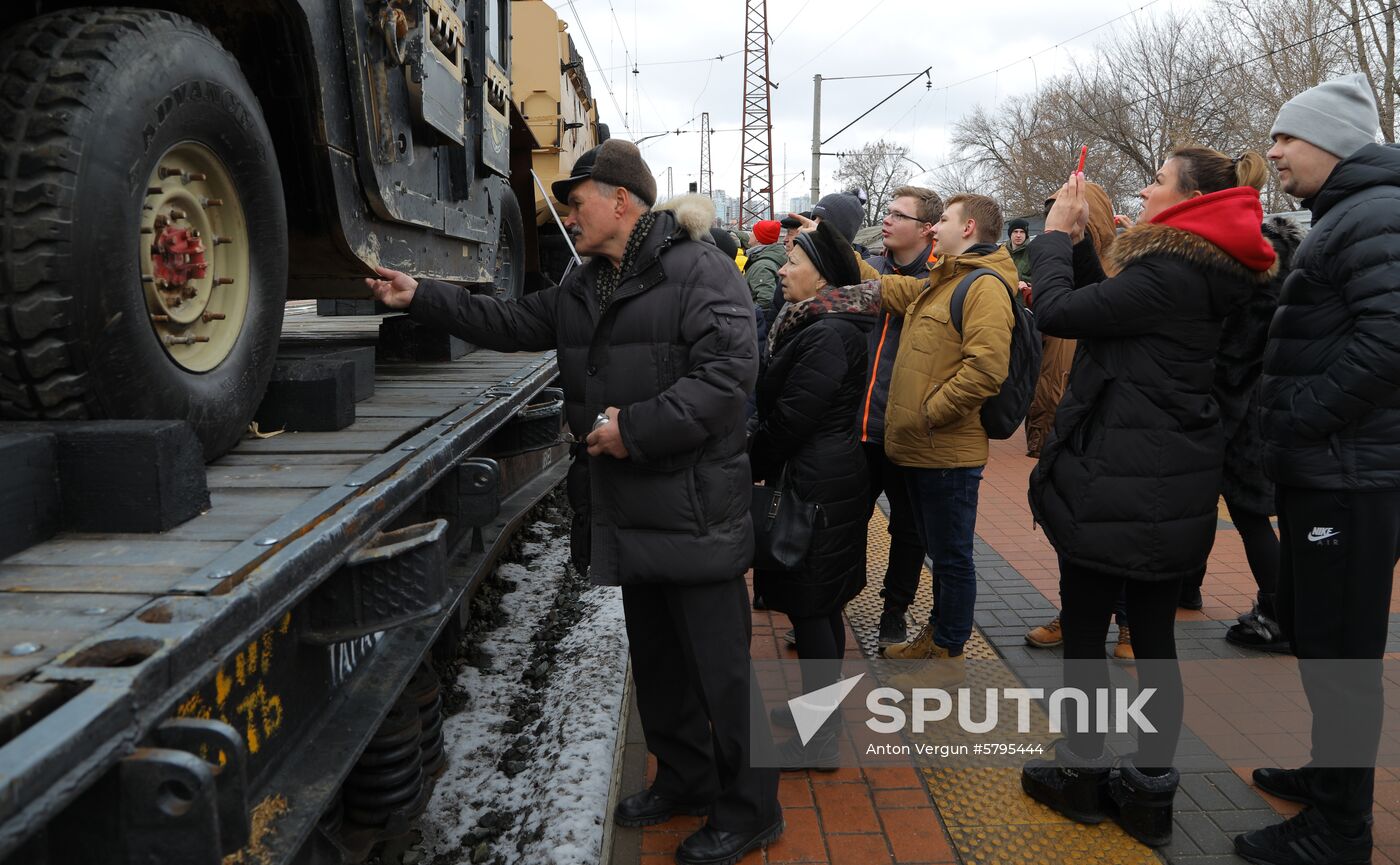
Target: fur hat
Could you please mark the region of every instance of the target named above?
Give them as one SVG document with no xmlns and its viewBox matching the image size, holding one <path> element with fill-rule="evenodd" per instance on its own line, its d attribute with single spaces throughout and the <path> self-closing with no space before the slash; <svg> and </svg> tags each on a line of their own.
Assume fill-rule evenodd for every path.
<svg viewBox="0 0 1400 865">
<path fill-rule="evenodd" d="M 775 243 L 780 237 L 782 228 L 779 222 L 774 220 L 757 221 L 753 226 L 753 235 L 756 242 L 765 245 Z"/>
<path fill-rule="evenodd" d="M 848 243 L 853 241 L 855 234 L 859 229 L 864 216 L 864 195 L 858 191 L 834 193 L 822 197 L 812 211 L 813 218 L 831 223 L 846 239 Z"/>
<path fill-rule="evenodd" d="M 1349 157 L 1364 146 L 1375 142 L 1379 126 L 1378 111 L 1373 92 L 1366 77 L 1358 73 L 1327 81 L 1297 95 L 1283 105 L 1271 130 L 1271 137 L 1283 134 L 1304 140 L 1342 159 Z"/>
<path fill-rule="evenodd" d="M 624 188 L 633 193 L 650 207 L 656 203 L 657 188 L 655 179 L 635 144 L 621 139 L 610 139 L 602 144 L 586 152 L 575 162 L 569 177 L 552 183 L 552 193 L 558 202 L 567 202 L 569 193 L 574 186 L 586 179 Z"/>
<path fill-rule="evenodd" d="M 798 233 L 795 242 L 812 261 L 821 277 L 831 286 L 845 286 L 860 283 L 860 273 L 849 241 L 829 221 L 820 222 L 815 231 Z"/>
</svg>

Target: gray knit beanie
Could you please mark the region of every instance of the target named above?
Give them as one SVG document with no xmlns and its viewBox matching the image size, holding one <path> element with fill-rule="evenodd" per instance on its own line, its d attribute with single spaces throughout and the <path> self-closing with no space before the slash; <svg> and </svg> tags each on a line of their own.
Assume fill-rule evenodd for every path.
<svg viewBox="0 0 1400 865">
<path fill-rule="evenodd" d="M 1271 131 L 1271 137 L 1282 134 L 1302 139 L 1344 160 L 1364 146 L 1375 142 L 1379 126 L 1378 110 L 1371 87 L 1364 75 L 1357 73 L 1324 82 L 1292 98 L 1280 110 Z"/>
</svg>

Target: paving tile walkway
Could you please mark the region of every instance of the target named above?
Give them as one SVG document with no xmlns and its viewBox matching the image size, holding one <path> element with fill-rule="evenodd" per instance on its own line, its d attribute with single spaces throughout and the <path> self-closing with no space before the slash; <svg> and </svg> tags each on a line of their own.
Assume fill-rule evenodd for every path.
<svg viewBox="0 0 1400 865">
<path fill-rule="evenodd" d="M 1065 865 L 1169 862 L 1175 865 L 1219 865 L 1243 862 L 1232 855 L 1231 836 L 1296 812 L 1297 807 L 1260 793 L 1247 782 L 1253 766 L 1222 766 L 1215 770 L 1186 772 L 1176 800 L 1176 829 L 1172 845 L 1155 852 L 1135 844 L 1110 823 L 1094 827 L 1071 823 L 1022 795 L 1016 769 L 843 769 L 834 773 L 785 773 L 779 790 L 788 827 L 779 843 L 743 859 L 743 865 L 770 863 L 929 865 L 980 863 L 987 865 Z M 980 586 L 976 615 L 978 651 L 1000 658 L 1024 681 L 1043 679 L 1059 666 L 1059 650 L 1036 650 L 1024 644 L 1024 631 L 1051 618 L 1058 604 L 1058 575 L 1054 551 L 1032 522 L 1026 499 L 1027 478 L 1035 462 L 1024 456 L 1019 438 L 995 443 L 980 492 L 976 556 Z M 1178 610 L 1177 633 L 1180 656 L 1189 660 L 1248 657 L 1222 639 L 1226 627 L 1252 604 L 1255 590 L 1239 539 L 1222 507 L 1216 542 L 1209 561 L 1201 611 Z M 674 847 L 701 823 L 699 818 L 682 818 L 642 830 L 615 830 L 609 865 L 660 865 L 674 861 Z M 848 658 L 870 655 L 874 644 L 870 608 L 878 603 L 878 583 L 884 569 L 883 516 L 872 523 L 869 570 L 871 585 L 848 609 Z M 1400 774 L 1381 768 L 1376 787 L 1375 865 L 1400 865 Z M 789 625 L 780 613 L 755 612 L 751 651 L 756 659 L 794 657 L 781 638 Z M 653 771 L 633 709 L 619 783 L 624 794 L 642 787 Z M 1393 597 L 1390 651 L 1400 658 L 1400 596 Z M 1209 755 L 1209 748 L 1188 729 L 1183 735 L 1180 753 Z M 926 573 L 910 619 L 926 617 L 929 603 Z"/>
</svg>

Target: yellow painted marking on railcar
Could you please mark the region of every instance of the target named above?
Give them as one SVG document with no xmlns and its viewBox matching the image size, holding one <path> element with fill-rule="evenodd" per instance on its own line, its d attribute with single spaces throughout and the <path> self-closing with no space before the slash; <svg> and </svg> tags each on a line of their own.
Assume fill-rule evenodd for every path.
<svg viewBox="0 0 1400 865">
<path fill-rule="evenodd" d="M 250 754 L 258 754 L 268 740 L 278 732 L 284 721 L 284 707 L 280 695 L 269 690 L 266 679 L 272 672 L 275 658 L 274 644 L 278 634 L 289 634 L 291 630 L 291 613 L 287 613 L 279 622 L 258 635 L 215 671 L 211 692 L 209 683 L 185 699 L 176 710 L 177 716 L 220 720 L 241 731 Z M 228 756 L 221 751 L 217 756 L 220 765 L 227 763 Z"/>
<path fill-rule="evenodd" d="M 226 703 L 233 686 L 233 682 L 231 678 L 221 666 L 215 675 L 215 700 L 218 707 L 222 708 Z"/>
</svg>

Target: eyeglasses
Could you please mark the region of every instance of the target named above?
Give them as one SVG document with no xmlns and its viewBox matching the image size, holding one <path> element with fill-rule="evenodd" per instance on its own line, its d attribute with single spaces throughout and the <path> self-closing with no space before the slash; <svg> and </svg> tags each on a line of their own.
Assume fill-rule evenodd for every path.
<svg viewBox="0 0 1400 865">
<path fill-rule="evenodd" d="M 885 211 L 885 217 L 900 220 L 904 220 L 918 222 L 923 222 L 916 217 L 891 209 Z"/>
</svg>

